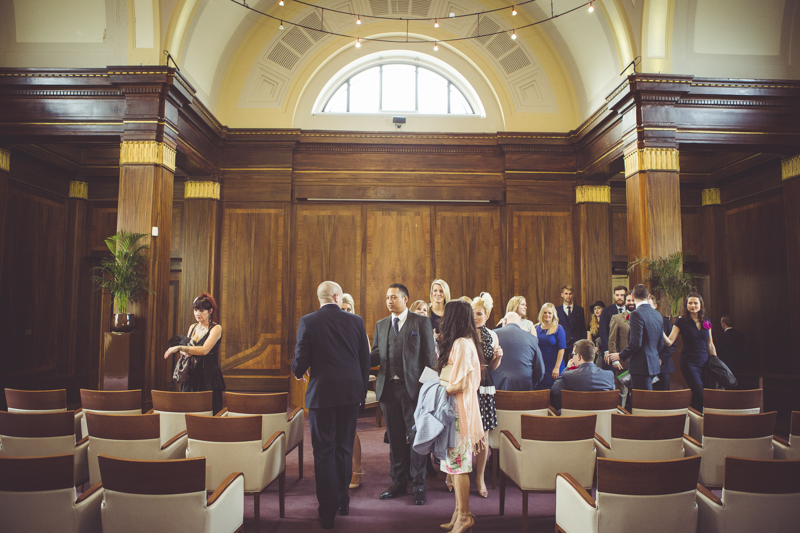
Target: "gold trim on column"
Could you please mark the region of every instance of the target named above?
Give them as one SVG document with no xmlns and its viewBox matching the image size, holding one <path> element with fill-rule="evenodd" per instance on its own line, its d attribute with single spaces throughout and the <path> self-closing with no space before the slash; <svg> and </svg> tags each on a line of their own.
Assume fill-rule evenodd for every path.
<svg viewBox="0 0 800 533">
<path fill-rule="evenodd" d="M 702 206 L 721 205 L 720 189 L 718 188 L 710 188 L 702 190 Z"/>
<path fill-rule="evenodd" d="M 796 155 L 788 158 L 782 159 L 782 180 L 786 180 L 794 178 L 800 176 L 800 155 Z"/>
<path fill-rule="evenodd" d="M 174 149 L 164 143 L 153 141 L 125 141 L 121 143 L 120 158 L 120 164 L 154 164 L 161 165 L 174 172 L 176 153 Z"/>
<path fill-rule="evenodd" d="M 220 200 L 220 182 L 204 181 L 186 181 L 185 186 L 184 199 L 209 199 Z"/>
<path fill-rule="evenodd" d="M 610 186 L 597 186 L 585 185 L 583 186 L 577 186 L 575 190 L 576 192 L 576 204 L 585 203 L 611 203 Z"/>
<path fill-rule="evenodd" d="M 88 183 L 80 181 L 70 181 L 69 197 L 72 198 L 88 199 Z"/>
<path fill-rule="evenodd" d="M 0 148 L 0 170 L 8 172 L 10 171 L 10 151 L 5 149 Z"/>
<path fill-rule="evenodd" d="M 645 148 L 635 150 L 629 153 L 624 156 L 625 176 L 626 178 L 638 172 L 652 170 L 675 171 L 679 171 L 679 150 L 671 148 Z"/>
</svg>

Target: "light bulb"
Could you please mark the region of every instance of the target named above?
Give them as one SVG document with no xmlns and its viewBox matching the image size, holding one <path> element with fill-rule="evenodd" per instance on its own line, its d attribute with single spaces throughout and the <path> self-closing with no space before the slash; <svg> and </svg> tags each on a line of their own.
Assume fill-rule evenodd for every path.
<svg viewBox="0 0 800 533">
<path fill-rule="evenodd" d="M 435 42 L 433 49 L 434 51 L 438 51 L 439 49 L 438 44 Z"/>
<path fill-rule="evenodd" d="M 512 30 L 512 32 L 511 39 L 516 40 L 517 36 L 516 35 L 515 30 Z"/>
<path fill-rule="evenodd" d="M 589 13 L 593 13 L 594 9 L 593 4 L 590 0 L 588 10 Z"/>
<path fill-rule="evenodd" d="M 279 30 L 284 30 L 283 22 L 281 21 L 279 26 Z"/>
<path fill-rule="evenodd" d="M 512 16 L 516 16 L 517 14 L 517 12 L 514 5 L 512 8 Z"/>
<path fill-rule="evenodd" d="M 357 15 L 357 19 L 356 23 L 357 25 L 361 25 L 360 14 L 358 17 Z"/>
<path fill-rule="evenodd" d="M 439 26 L 438 19 L 435 19 L 434 28 L 439 28 Z"/>
<path fill-rule="evenodd" d="M 278 5 L 280 6 L 284 6 L 284 0 L 279 0 L 279 1 Z"/>
<path fill-rule="evenodd" d="M 356 48 L 360 48 L 361 47 L 360 38 L 356 40 L 355 46 Z"/>
</svg>

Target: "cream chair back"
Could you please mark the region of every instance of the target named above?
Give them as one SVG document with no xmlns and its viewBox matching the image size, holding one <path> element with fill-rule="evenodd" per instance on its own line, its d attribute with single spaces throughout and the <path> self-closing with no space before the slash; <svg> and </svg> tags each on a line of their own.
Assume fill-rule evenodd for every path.
<svg viewBox="0 0 800 533">
<path fill-rule="evenodd" d="M 196 392 L 180 392 L 160 391 L 152 390 L 153 413 L 160 414 L 160 432 L 162 444 L 168 441 L 174 436 L 186 430 L 185 414 L 191 414 L 209 416 L 213 415 L 212 406 L 212 391 Z"/>
<path fill-rule="evenodd" d="M 702 460 L 699 482 L 708 487 L 721 487 L 725 476 L 725 456 L 767 460 L 773 458 L 772 438 L 777 412 L 761 414 L 734 415 L 724 414 L 704 414 L 704 422 L 702 448 Z"/>
<path fill-rule="evenodd" d="M 521 435 L 520 431 L 520 415 L 547 416 L 550 399 L 550 390 L 526 391 L 502 391 L 498 390 L 495 395 L 497 427 L 490 431 L 488 437 L 489 446 L 495 449 L 499 448 L 500 436 L 501 431 L 508 430 L 515 438 L 519 439 Z"/>
<path fill-rule="evenodd" d="M 791 415 L 790 433 L 787 441 L 777 436 L 773 436 L 774 455 L 774 459 L 785 460 L 796 460 L 800 459 L 800 411 L 793 411 Z"/>
<path fill-rule="evenodd" d="M 686 416 L 679 414 L 663 416 L 636 416 L 613 414 L 611 418 L 611 434 L 609 458 L 621 460 L 648 461 L 674 460 L 684 457 L 683 435 Z"/>
<path fill-rule="evenodd" d="M 247 394 L 226 392 L 225 397 L 227 409 L 227 416 L 234 417 L 257 415 L 262 415 L 262 439 L 265 443 L 276 431 L 286 431 L 287 452 L 297 446 L 303 438 L 303 429 L 302 418 L 292 418 L 293 424 L 287 418 L 289 403 L 289 393 Z"/>
<path fill-rule="evenodd" d="M 97 457 L 101 454 L 121 458 L 143 460 L 161 460 L 160 418 L 158 414 L 118 415 L 111 415 L 92 412 L 87 412 L 85 416 L 88 428 L 89 441 L 88 456 L 90 484 L 94 484 L 102 480 Z"/>
<path fill-rule="evenodd" d="M 561 416 L 582 416 L 592 414 L 597 415 L 595 432 L 605 440 L 611 438 L 611 415 L 618 412 L 619 392 L 615 390 L 584 392 L 563 390 L 561 394 L 562 409 Z"/>
<path fill-rule="evenodd" d="M 82 407 L 84 412 L 93 412 L 103 414 L 110 414 L 127 415 L 142 414 L 141 406 L 142 402 L 141 390 L 111 391 L 100 391 L 80 389 Z M 85 413 L 81 423 L 82 435 L 88 435 Z"/>
<path fill-rule="evenodd" d="M 641 415 L 648 416 L 664 416 L 678 414 L 683 414 L 685 418 L 684 433 L 689 433 L 690 425 L 690 421 L 688 417 L 692 394 L 690 389 L 663 391 L 650 391 L 634 389 L 632 392 L 632 405 L 631 414 L 637 416 Z"/>
<path fill-rule="evenodd" d="M 66 411 L 66 389 L 33 391 L 5 388 L 5 394 L 8 412 L 23 412 L 44 413 Z"/>
<path fill-rule="evenodd" d="M 47 456 L 73 454 L 75 449 L 74 414 L 69 411 L 40 413 L 36 412 L 8 412 L 0 411 L 0 456 L 28 457 Z"/>
</svg>

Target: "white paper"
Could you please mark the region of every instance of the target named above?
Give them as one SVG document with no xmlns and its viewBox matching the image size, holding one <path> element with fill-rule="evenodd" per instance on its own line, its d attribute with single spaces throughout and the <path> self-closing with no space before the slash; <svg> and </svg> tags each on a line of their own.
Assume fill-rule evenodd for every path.
<svg viewBox="0 0 800 533">
<path fill-rule="evenodd" d="M 418 381 L 423 384 L 430 381 L 438 381 L 439 377 L 438 372 L 429 367 L 425 367 L 424 371 Z"/>
</svg>

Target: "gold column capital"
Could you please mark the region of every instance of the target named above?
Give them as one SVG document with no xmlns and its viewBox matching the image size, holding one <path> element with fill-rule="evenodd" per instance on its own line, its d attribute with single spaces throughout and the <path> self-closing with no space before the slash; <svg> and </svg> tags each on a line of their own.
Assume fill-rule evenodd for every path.
<svg viewBox="0 0 800 533">
<path fill-rule="evenodd" d="M 702 190 L 702 206 L 720 205 L 721 203 L 720 188 L 709 188 Z"/>
<path fill-rule="evenodd" d="M 655 170 L 668 171 L 679 171 L 679 150 L 674 148 L 645 148 L 641 149 L 636 149 L 624 155 L 625 177 L 627 178 L 641 171 Z"/>
<path fill-rule="evenodd" d="M 583 185 L 585 186 L 577 186 L 575 190 L 576 194 L 576 204 L 587 203 L 611 203 L 610 186 L 605 185 L 603 186 Z"/>
<path fill-rule="evenodd" d="M 209 199 L 220 200 L 220 183 L 211 181 L 187 181 L 185 184 L 184 199 Z"/>
<path fill-rule="evenodd" d="M 782 159 L 781 163 L 782 169 L 782 180 L 788 180 L 800 176 L 800 155 L 796 155 L 794 156 Z"/>
<path fill-rule="evenodd" d="M 0 170 L 7 172 L 11 171 L 10 170 L 10 151 L 6 149 L 0 148 Z"/>
<path fill-rule="evenodd" d="M 124 141 L 121 143 L 120 156 L 120 164 L 154 164 L 163 166 L 173 172 L 176 170 L 175 165 L 176 151 L 172 148 L 164 143 L 155 141 Z"/>
<path fill-rule="evenodd" d="M 88 183 L 81 181 L 70 181 L 69 197 L 72 198 L 88 199 Z"/>
</svg>

